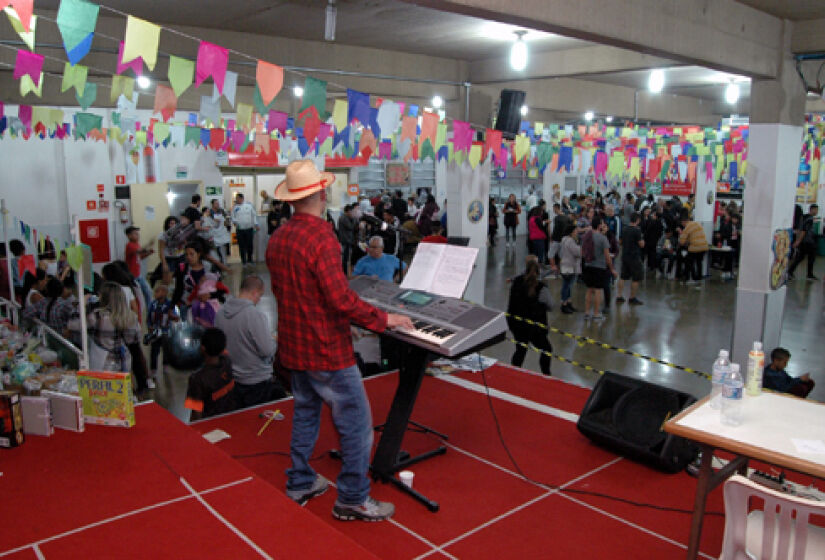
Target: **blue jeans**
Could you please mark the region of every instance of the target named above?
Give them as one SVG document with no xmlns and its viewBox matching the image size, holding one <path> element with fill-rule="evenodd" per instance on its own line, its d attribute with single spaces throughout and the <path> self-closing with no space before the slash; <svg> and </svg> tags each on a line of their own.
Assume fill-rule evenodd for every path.
<svg viewBox="0 0 825 560">
<path fill-rule="evenodd" d="M 563 281 L 561 291 L 561 301 L 564 302 L 569 301 L 571 297 L 572 287 L 576 280 L 576 274 L 575 273 L 571 274 L 562 274 L 562 279 Z"/>
<path fill-rule="evenodd" d="M 340 438 L 342 465 L 337 481 L 338 501 L 343 504 L 354 505 L 363 503 L 369 495 L 370 484 L 367 475 L 373 439 L 373 431 L 371 413 L 360 373 L 356 365 L 336 371 L 292 371 L 291 381 L 294 403 L 292 438 L 290 448 L 292 467 L 287 470 L 287 489 L 292 490 L 310 489 L 317 475 L 309 462 L 319 434 L 322 402 L 330 407 L 333 421 Z"/>
<path fill-rule="evenodd" d="M 136 279 L 138 285 L 143 295 L 146 307 L 148 308 L 152 301 L 153 301 L 152 292 L 145 277 L 139 275 Z"/>
</svg>

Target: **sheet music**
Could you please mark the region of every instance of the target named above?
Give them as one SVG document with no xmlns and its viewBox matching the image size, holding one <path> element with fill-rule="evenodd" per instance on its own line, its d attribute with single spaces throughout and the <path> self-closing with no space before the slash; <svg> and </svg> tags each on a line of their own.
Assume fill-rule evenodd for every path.
<svg viewBox="0 0 825 560">
<path fill-rule="evenodd" d="M 412 289 L 425 291 L 439 295 L 457 298 L 462 296 L 470 278 L 478 251 L 477 248 L 440 244 L 421 243 L 418 247 L 408 272 L 400 287 L 407 289 Z"/>
</svg>

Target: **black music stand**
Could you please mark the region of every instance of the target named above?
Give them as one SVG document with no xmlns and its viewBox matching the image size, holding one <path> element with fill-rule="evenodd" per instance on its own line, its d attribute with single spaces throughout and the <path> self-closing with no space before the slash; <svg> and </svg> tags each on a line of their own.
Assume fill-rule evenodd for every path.
<svg viewBox="0 0 825 560">
<path fill-rule="evenodd" d="M 428 364 L 435 354 L 429 350 L 405 342 L 399 345 L 400 362 L 399 375 L 399 383 L 386 420 L 383 425 L 376 428 L 382 432 L 370 468 L 373 479 L 391 483 L 397 488 L 422 503 L 433 513 L 439 510 L 439 504 L 404 484 L 394 476 L 396 472 L 426 459 L 446 453 L 446 447 L 442 446 L 414 457 L 400 457 L 402 443 L 408 424 L 412 424 L 423 431 L 434 434 L 446 440 L 447 436 L 432 429 L 409 420 Z M 504 333 L 501 334 L 469 350 L 451 358 L 455 358 L 478 351 L 504 339 Z"/>
</svg>

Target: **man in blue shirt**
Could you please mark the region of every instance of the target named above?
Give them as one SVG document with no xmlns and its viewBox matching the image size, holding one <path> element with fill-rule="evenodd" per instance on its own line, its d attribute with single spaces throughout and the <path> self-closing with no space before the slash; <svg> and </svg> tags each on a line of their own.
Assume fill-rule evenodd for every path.
<svg viewBox="0 0 825 560">
<path fill-rule="evenodd" d="M 369 239 L 367 250 L 367 255 L 358 260 L 352 272 L 353 276 L 365 275 L 378 277 L 380 279 L 392 282 L 396 273 L 397 272 L 406 268 L 406 265 L 393 255 L 387 255 L 383 253 L 384 243 L 382 237 L 378 236 L 374 236 Z"/>
</svg>

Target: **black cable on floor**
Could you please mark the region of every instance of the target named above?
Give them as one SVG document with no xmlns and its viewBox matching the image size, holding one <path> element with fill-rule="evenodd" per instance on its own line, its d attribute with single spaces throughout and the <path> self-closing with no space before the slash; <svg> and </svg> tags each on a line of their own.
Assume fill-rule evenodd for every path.
<svg viewBox="0 0 825 560">
<path fill-rule="evenodd" d="M 516 472 L 526 481 L 543 488 L 563 493 L 574 494 L 597 497 L 626 504 L 631 506 L 684 514 L 694 514 L 693 510 L 666 506 L 636 501 L 608 494 L 598 492 L 566 488 L 557 485 L 549 484 L 536 480 L 526 475 L 512 454 L 505 440 L 499 420 L 494 408 L 489 386 L 487 382 L 485 370 L 480 371 L 485 388 L 488 403 L 500 442 Z M 709 511 L 704 514 L 724 517 L 724 512 Z M 480 354 L 479 356 L 479 365 L 482 365 Z"/>
</svg>

